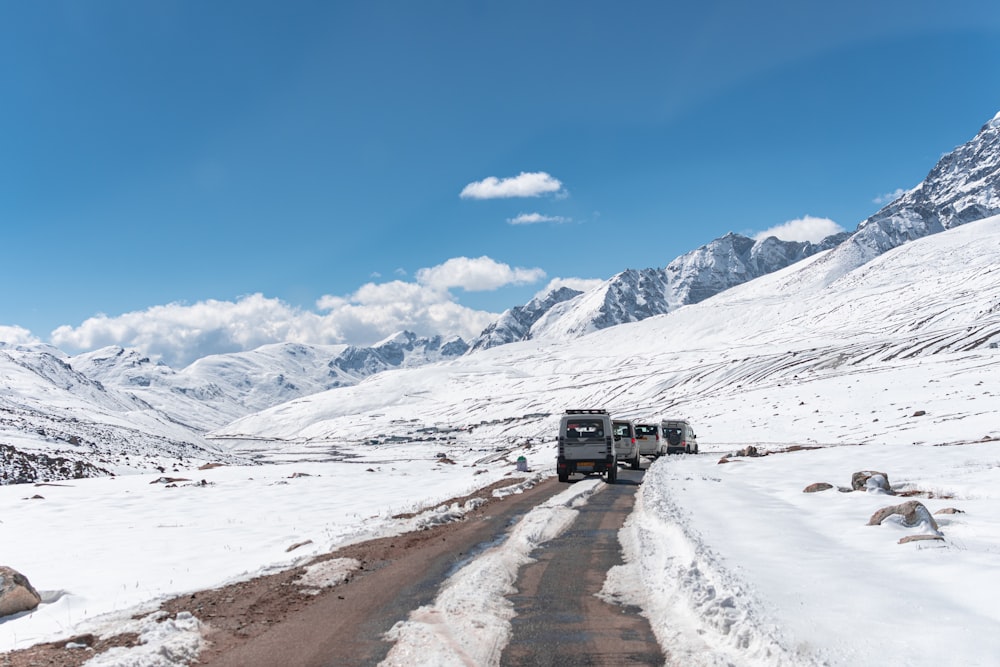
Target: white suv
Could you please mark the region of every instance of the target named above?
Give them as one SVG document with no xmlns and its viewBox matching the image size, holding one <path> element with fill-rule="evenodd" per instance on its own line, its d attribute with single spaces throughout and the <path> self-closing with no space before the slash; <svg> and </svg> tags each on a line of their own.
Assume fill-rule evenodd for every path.
<svg viewBox="0 0 1000 667">
<path fill-rule="evenodd" d="M 640 459 L 639 446 L 636 435 L 635 423 L 631 420 L 623 419 L 615 419 L 613 422 L 615 441 L 615 446 L 618 453 L 618 458 L 620 462 L 627 462 L 634 471 L 640 469 Z"/>
<path fill-rule="evenodd" d="M 695 433 L 689 423 L 685 420 L 661 420 L 662 437 L 666 440 L 666 450 L 668 454 L 673 453 L 698 453 L 698 445 Z"/>
<path fill-rule="evenodd" d="M 616 483 L 619 461 L 638 460 L 638 451 L 634 436 L 634 428 L 630 420 L 613 420 L 605 409 L 568 409 L 560 420 L 558 437 L 557 472 L 559 482 L 566 482 L 571 474 L 604 474 L 608 483 Z"/>
<path fill-rule="evenodd" d="M 666 453 L 666 448 L 665 441 L 661 436 L 662 432 L 660 423 L 656 422 L 638 422 L 635 424 L 636 436 L 640 455 L 652 459 L 658 458 Z"/>
</svg>

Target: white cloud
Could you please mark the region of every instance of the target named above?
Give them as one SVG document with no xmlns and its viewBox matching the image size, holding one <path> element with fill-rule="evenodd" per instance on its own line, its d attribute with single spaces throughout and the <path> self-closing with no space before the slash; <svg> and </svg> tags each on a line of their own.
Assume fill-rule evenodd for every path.
<svg viewBox="0 0 1000 667">
<path fill-rule="evenodd" d="M 874 198 L 872 202 L 880 205 L 889 203 L 896 200 L 907 192 L 907 189 L 899 188 L 893 192 L 880 195 Z"/>
<path fill-rule="evenodd" d="M 508 223 L 513 225 L 534 224 L 550 222 L 555 223 L 560 223 L 571 222 L 570 218 L 559 216 L 548 216 L 536 212 L 532 213 L 522 213 L 513 218 L 508 219 Z"/>
<path fill-rule="evenodd" d="M 400 330 L 409 330 L 421 335 L 457 335 L 469 341 L 496 319 L 497 313 L 470 309 L 457 303 L 449 290 L 458 286 L 466 290 L 491 290 L 510 284 L 526 284 L 546 277 L 540 269 L 513 268 L 484 256 L 476 259 L 460 257 L 418 272 L 418 282 L 395 280 L 384 283 L 368 283 L 346 296 L 326 295 L 317 300 L 315 313 L 257 293 L 231 301 L 208 300 L 192 304 L 173 303 L 111 317 L 103 314 L 88 319 L 78 326 L 61 326 L 52 333 L 51 343 L 68 351 L 83 351 L 115 344 L 137 349 L 178 369 L 205 355 L 248 350 L 270 343 L 283 342 L 371 345 Z M 0 327 L 0 342 L 37 342 L 21 327 Z"/>
<path fill-rule="evenodd" d="M 470 183 L 463 188 L 460 197 L 466 199 L 488 199 L 522 197 L 537 197 L 547 194 L 565 194 L 562 183 L 557 179 L 545 172 L 522 172 L 518 176 L 505 178 L 488 177 L 480 181 Z"/>
<path fill-rule="evenodd" d="M 535 298 L 541 298 L 558 289 L 566 287 L 583 292 L 586 292 L 599 286 L 607 281 L 600 279 L 568 278 L 554 278 L 541 290 L 535 294 Z"/>
<path fill-rule="evenodd" d="M 28 330 L 19 326 L 0 325 L 0 345 L 5 344 L 15 345 L 24 344 L 35 344 L 41 342 Z"/>
<path fill-rule="evenodd" d="M 242 297 L 236 302 L 209 300 L 190 305 L 174 303 L 112 317 L 103 314 L 87 319 L 79 327 L 61 326 L 52 333 L 52 343 L 59 347 L 86 350 L 112 345 L 135 347 L 158 359 L 162 359 L 171 365 L 186 364 L 200 357 L 212 354 L 252 349 L 268 343 L 288 341 L 323 343 L 337 342 L 333 336 L 324 332 L 319 316 L 290 306 L 277 299 L 266 298 L 259 293 Z"/>
<path fill-rule="evenodd" d="M 506 264 L 497 262 L 486 255 L 475 259 L 464 257 L 453 258 L 437 266 L 418 270 L 416 276 L 417 282 L 436 289 L 446 289 L 459 287 L 467 291 L 488 291 L 512 284 L 529 284 L 545 278 L 545 271 L 538 269 L 512 268 Z"/>
<path fill-rule="evenodd" d="M 807 215 L 799 219 L 791 220 L 763 231 L 755 235 L 754 239 L 759 241 L 773 236 L 786 241 L 803 241 L 818 242 L 830 235 L 846 231 L 842 227 L 831 219 L 815 217 Z"/>
<path fill-rule="evenodd" d="M 369 345 L 401 330 L 409 330 L 421 335 L 458 335 L 467 341 L 476 336 L 498 316 L 494 313 L 474 310 L 458 304 L 447 290 L 397 280 L 379 284 L 368 283 L 347 298 L 326 296 L 317 301 L 318 308 L 329 311 L 320 318 L 326 332 L 336 332 L 336 342 L 347 342 L 359 345 Z"/>
</svg>

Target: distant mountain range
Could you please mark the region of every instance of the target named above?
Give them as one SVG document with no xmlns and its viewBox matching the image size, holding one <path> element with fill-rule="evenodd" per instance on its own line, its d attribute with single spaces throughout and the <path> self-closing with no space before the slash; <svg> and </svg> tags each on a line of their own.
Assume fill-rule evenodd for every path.
<svg viewBox="0 0 1000 667">
<path fill-rule="evenodd" d="M 469 348 L 476 349 L 527 339 L 564 339 L 577 337 L 594 331 L 667 313 L 681 306 L 699 302 L 729 288 L 786 267 L 804 258 L 834 247 L 850 236 L 847 232 L 831 236 L 818 243 L 783 241 L 773 237 L 758 241 L 732 232 L 672 261 L 665 268 L 627 269 L 590 291 L 554 301 L 548 309 L 531 308 L 533 320 L 527 328 L 520 320 L 517 327 L 503 328 L 512 311 L 505 312 L 485 339 L 480 335 Z"/>
<path fill-rule="evenodd" d="M 663 268 L 627 269 L 587 293 L 564 288 L 507 311 L 469 344 L 459 338 L 423 337 L 404 331 L 370 347 L 275 344 L 246 352 L 208 356 L 179 371 L 153 361 L 136 351 L 113 346 L 71 357 L 48 345 L 0 345 L 0 484 L 155 469 L 192 461 L 246 461 L 205 438 L 206 433 L 263 410 L 332 389 L 352 386 L 385 371 L 469 357 L 487 349 L 523 340 L 563 340 L 668 313 L 810 258 L 812 275 L 826 274 L 831 282 L 889 250 L 913 240 L 1000 213 L 1000 113 L 971 140 L 942 158 L 923 182 L 860 224 L 855 232 L 835 235 L 815 244 L 767 238 L 759 241 L 732 233 L 673 260 Z"/>
<path fill-rule="evenodd" d="M 334 388 L 353 385 L 374 374 L 390 369 L 418 366 L 460 356 L 467 351 L 468 345 L 459 338 L 420 337 L 410 332 L 400 332 L 371 347 L 285 343 L 266 345 L 251 351 L 207 356 L 178 371 L 152 361 L 135 350 L 109 347 L 67 358 L 67 363 L 84 375 L 106 385 L 122 389 L 152 405 L 177 406 L 169 412 L 172 417 L 200 430 L 209 430 L 234 419 L 293 399 Z"/>
</svg>

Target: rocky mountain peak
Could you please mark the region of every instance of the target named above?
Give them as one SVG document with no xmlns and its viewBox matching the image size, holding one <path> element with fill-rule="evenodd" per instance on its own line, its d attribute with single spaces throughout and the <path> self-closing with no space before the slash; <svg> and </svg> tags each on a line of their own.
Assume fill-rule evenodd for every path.
<svg viewBox="0 0 1000 667">
<path fill-rule="evenodd" d="M 558 304 L 568 301 L 583 293 L 565 286 L 534 298 L 523 306 L 518 306 L 507 310 L 493 323 L 486 328 L 469 346 L 469 352 L 530 338 L 531 330 L 538 320 Z"/>
<path fill-rule="evenodd" d="M 861 223 L 850 241 L 850 252 L 855 256 L 854 264 L 863 263 L 888 250 L 909 241 L 1000 213 L 1000 113 L 981 128 L 974 138 L 942 157 L 920 184 L 889 204 Z"/>
</svg>

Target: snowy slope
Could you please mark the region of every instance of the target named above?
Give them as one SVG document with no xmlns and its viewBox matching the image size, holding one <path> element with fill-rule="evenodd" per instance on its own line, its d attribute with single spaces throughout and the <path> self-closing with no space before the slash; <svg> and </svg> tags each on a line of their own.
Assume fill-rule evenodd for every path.
<svg viewBox="0 0 1000 667">
<path fill-rule="evenodd" d="M 595 332 L 574 341 L 517 343 L 419 369 L 382 373 L 356 386 L 319 394 L 247 417 L 216 431 L 212 436 L 350 442 L 387 434 L 405 435 L 417 424 L 427 427 L 466 426 L 507 437 L 545 437 L 554 432 L 555 415 L 567 406 L 595 405 L 631 416 L 680 415 L 700 421 L 702 442 L 745 442 L 747 429 L 764 424 L 773 410 L 801 413 L 783 433 L 770 436 L 787 442 L 864 441 L 870 412 L 898 417 L 913 387 L 893 387 L 893 374 L 917 366 L 953 368 L 936 379 L 942 390 L 962 391 L 972 400 L 990 389 L 985 383 L 1000 357 L 989 345 L 1000 340 L 1000 218 L 995 217 L 901 246 L 831 281 L 822 255 L 663 316 Z M 836 425 L 824 420 L 822 403 L 812 403 L 830 385 L 847 376 L 857 376 L 857 412 Z M 943 415 L 921 422 L 946 440 L 951 426 Z M 760 413 L 748 421 L 743 404 L 760 403 Z M 911 438 L 902 423 L 894 440 Z M 921 407 L 927 410 L 936 400 L 932 393 Z"/>
<path fill-rule="evenodd" d="M 218 460 L 234 462 L 238 460 L 215 450 L 202 437 L 202 433 L 176 421 L 168 414 L 151 406 L 135 396 L 107 387 L 75 370 L 68 364 L 69 358 L 54 348 L 42 345 L 0 346 L 0 483 L 60 479 L 181 465 L 196 461 Z"/>
</svg>

